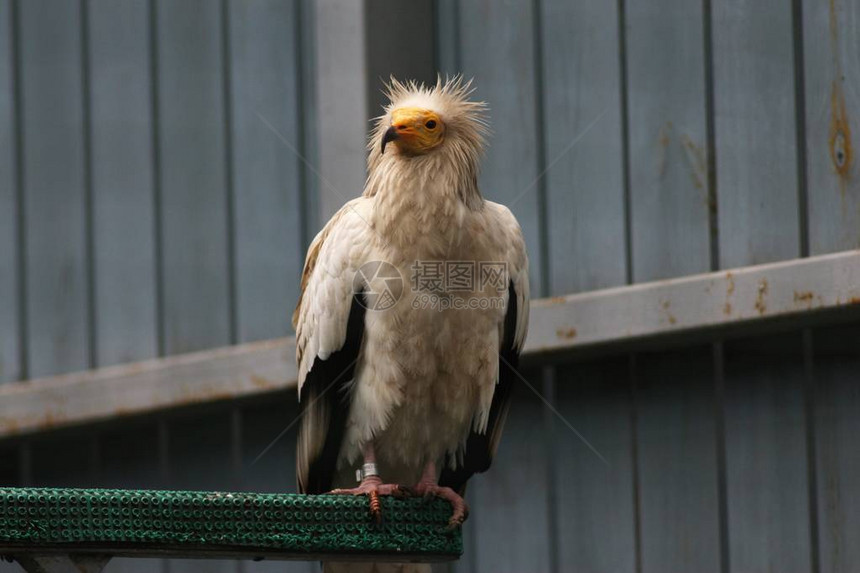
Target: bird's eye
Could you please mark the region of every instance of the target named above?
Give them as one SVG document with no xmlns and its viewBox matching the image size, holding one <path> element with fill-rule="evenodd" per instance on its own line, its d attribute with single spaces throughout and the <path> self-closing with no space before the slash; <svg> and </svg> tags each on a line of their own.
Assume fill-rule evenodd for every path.
<svg viewBox="0 0 860 573">
<path fill-rule="evenodd" d="M 431 130 L 435 128 L 437 124 L 436 121 L 432 120 L 430 120 L 426 122 L 425 125 L 426 128 Z"/>
</svg>

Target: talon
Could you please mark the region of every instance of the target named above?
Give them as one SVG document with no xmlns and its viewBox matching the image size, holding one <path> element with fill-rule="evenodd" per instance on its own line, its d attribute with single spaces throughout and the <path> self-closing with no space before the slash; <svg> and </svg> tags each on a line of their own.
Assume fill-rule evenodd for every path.
<svg viewBox="0 0 860 573">
<path fill-rule="evenodd" d="M 461 527 L 468 517 L 469 513 L 469 509 L 467 505 L 464 504 L 464 507 L 459 511 L 455 507 L 454 513 L 450 519 L 448 523 L 447 531 L 451 531 L 455 530 L 460 527 Z"/>
<path fill-rule="evenodd" d="M 401 495 L 402 488 L 396 484 L 385 484 L 376 476 L 365 478 L 358 487 L 346 489 L 340 488 L 332 490 L 329 494 L 340 495 L 365 495 L 369 498 L 370 514 L 376 523 L 380 525 L 383 516 L 379 496 L 387 495 L 396 497 Z"/>
<path fill-rule="evenodd" d="M 433 497 L 437 497 L 446 500 L 451 504 L 453 512 L 448 524 L 448 529 L 452 530 L 461 526 L 468 516 L 469 511 L 468 506 L 463 498 L 449 487 L 444 487 L 436 485 L 432 483 L 423 482 L 418 484 L 414 489 L 419 495 L 423 495 L 424 499 L 428 500 Z"/>
</svg>

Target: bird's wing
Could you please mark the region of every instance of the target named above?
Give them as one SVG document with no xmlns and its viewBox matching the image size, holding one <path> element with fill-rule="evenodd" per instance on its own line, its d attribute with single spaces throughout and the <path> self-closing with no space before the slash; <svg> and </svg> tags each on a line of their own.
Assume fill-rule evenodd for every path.
<svg viewBox="0 0 860 573">
<path fill-rule="evenodd" d="M 512 386 L 518 377 L 519 357 L 527 335 L 529 312 L 529 270 L 525 244 L 519 224 L 507 208 L 488 201 L 486 206 L 493 211 L 495 224 L 491 229 L 498 235 L 501 257 L 506 263 L 509 280 L 507 303 L 504 320 L 500 327 L 500 338 L 498 379 L 493 395 L 485 431 L 472 430 L 467 439 L 462 462 L 454 469 L 450 463 L 443 469 L 439 483 L 463 494 L 467 480 L 474 474 L 486 471 L 490 466 L 497 450 L 509 406 Z"/>
<path fill-rule="evenodd" d="M 302 276 L 302 291 L 293 318 L 297 339 L 298 384 L 301 416 L 297 447 L 297 478 L 299 491 L 303 493 L 323 493 L 330 490 L 350 409 L 348 388 L 358 360 L 364 328 L 364 307 L 353 290 L 353 281 L 357 270 L 366 257 L 369 227 L 365 221 L 368 199 L 359 198 L 348 203 L 336 213 L 314 240 L 309 248 Z"/>
</svg>

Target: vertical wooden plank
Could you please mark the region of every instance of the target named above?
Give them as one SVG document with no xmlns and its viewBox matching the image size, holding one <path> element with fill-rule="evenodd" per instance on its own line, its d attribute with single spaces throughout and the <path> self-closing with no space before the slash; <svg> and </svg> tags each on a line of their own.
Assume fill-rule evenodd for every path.
<svg viewBox="0 0 860 573">
<path fill-rule="evenodd" d="M 200 0 L 177 2 L 158 0 L 157 6 L 159 149 L 161 171 L 160 188 L 162 243 L 164 329 L 165 351 L 171 354 L 228 344 L 230 340 L 230 285 L 228 258 L 228 204 L 225 162 L 225 131 L 221 9 L 219 3 Z"/>
<path fill-rule="evenodd" d="M 156 294 L 152 137 L 148 12 L 147 3 L 128 0 L 89 0 L 90 105 L 95 263 L 96 343 L 99 366 L 144 359 L 157 355 Z"/>
<path fill-rule="evenodd" d="M 725 343 L 725 398 L 726 472 L 730 566 L 732 571 L 770 571 L 799 572 L 810 571 L 810 539 L 808 507 L 806 432 L 803 401 L 803 358 L 800 335 L 792 334 L 760 339 L 743 339 Z"/>
<path fill-rule="evenodd" d="M 860 515 L 855 509 L 860 506 L 860 459 L 857 455 L 857 437 L 860 432 L 860 387 L 857 383 L 857 373 L 860 369 L 860 355 L 856 342 L 860 333 L 860 328 L 856 325 L 822 329 L 814 332 L 814 340 L 816 404 L 815 415 L 819 522 L 818 527 L 820 550 L 820 571 L 827 573 L 860 570 L 860 547 L 855 541 L 860 533 Z"/>
<path fill-rule="evenodd" d="M 115 426 L 109 427 L 100 432 L 100 452 L 105 468 L 99 478 L 99 487 L 122 488 L 157 489 L 165 486 L 158 474 L 158 458 L 157 427 L 155 422 L 135 419 L 118 422 Z"/>
<path fill-rule="evenodd" d="M 539 95 L 535 93 L 535 23 L 533 10 L 530 2 L 500 2 L 480 0 L 460 3 L 461 51 L 463 72 L 468 77 L 474 77 L 476 90 L 473 97 L 489 102 L 491 124 L 498 135 L 490 137 L 488 152 L 484 161 L 480 183 L 482 193 L 486 198 L 503 203 L 511 208 L 523 228 L 530 256 L 532 292 L 541 292 L 540 270 L 543 264 L 540 247 L 537 141 L 539 134 L 537 106 Z"/>
<path fill-rule="evenodd" d="M 474 510 L 471 514 L 474 545 L 467 550 L 474 552 L 475 571 L 497 573 L 548 570 L 550 561 L 549 521 L 547 515 L 546 494 L 541 485 L 546 483 L 547 451 L 542 420 L 544 405 L 522 381 L 516 381 L 513 388 L 512 405 L 496 458 L 490 471 L 472 479 L 469 485 Z M 532 371 L 525 374 L 532 386 L 540 387 L 540 371 Z"/>
<path fill-rule="evenodd" d="M 628 359 L 623 357 L 571 367 L 559 376 L 556 398 L 558 411 L 565 420 L 584 436 L 605 459 L 606 464 L 561 421 L 555 423 L 555 459 L 556 470 L 559 552 L 559 563 L 575 565 L 575 570 L 592 571 L 635 572 L 636 568 L 634 540 L 635 523 L 632 454 L 631 409 Z"/>
<path fill-rule="evenodd" d="M 668 0 L 656 3 L 626 3 L 626 31 L 629 131 L 632 280 L 644 281 L 707 271 L 710 267 L 710 209 L 717 207 L 709 186 L 707 159 L 707 116 L 703 4 Z M 640 566 L 642 572 L 675 571 L 721 571 L 721 558 L 718 443 L 712 350 L 706 347 L 636 357 L 636 439 L 638 475 Z"/>
<path fill-rule="evenodd" d="M 641 543 L 642 560 L 641 569 L 644 573 L 672 571 L 720 572 L 719 514 L 713 378 L 711 348 L 706 347 L 637 357 L 637 421 Z"/>
<path fill-rule="evenodd" d="M 319 162 L 318 127 L 318 109 L 319 99 L 316 87 L 317 58 L 316 53 L 316 24 L 313 0 L 296 0 L 297 18 L 296 38 L 299 80 L 299 124 L 302 135 L 302 148 L 306 161 L 302 162 L 301 181 L 302 216 L 301 225 L 302 246 L 307 248 L 320 227 L 320 190 L 322 186 L 318 170 Z"/>
<path fill-rule="evenodd" d="M 262 2 L 230 1 L 230 32 L 233 147 L 233 187 L 235 191 L 235 231 L 238 337 L 240 342 L 284 336 L 290 332 L 289 316 L 297 298 L 303 258 L 301 235 L 301 162 L 299 155 L 303 146 L 299 124 L 299 89 L 295 34 L 298 28 L 294 4 L 269 0 Z"/>
<path fill-rule="evenodd" d="M 235 476 L 230 467 L 231 453 L 231 432 L 229 412 L 221 408 L 215 409 L 209 408 L 208 411 L 191 411 L 182 413 L 169 422 L 169 440 L 168 451 L 169 489 L 230 491 L 235 488 Z M 170 573 L 184 573 L 233 572 L 237 570 L 237 562 L 228 560 L 170 559 L 168 560 Z"/>
<path fill-rule="evenodd" d="M 253 404 L 242 408 L 242 490 L 257 492 L 289 493 L 296 492 L 295 459 L 296 425 L 279 439 L 262 457 L 256 459 L 298 416 L 298 401 L 294 392 L 274 394 L 266 403 Z M 317 563 L 287 562 L 264 562 L 256 563 L 244 562 L 242 571 L 257 572 L 271 571 L 311 573 L 318 570 Z"/>
<path fill-rule="evenodd" d="M 0 4 L 0 151 L 0 219 L 0 383 L 17 380 L 21 377 L 19 315 L 21 302 L 18 296 L 18 221 L 16 165 L 17 161 L 15 108 L 14 95 L 14 60 L 12 4 L 11 0 L 2 0 Z"/>
<path fill-rule="evenodd" d="M 5 447 L 0 452 L 0 484 L 7 487 L 19 486 L 19 473 L 17 468 L 19 456 L 18 448 L 14 447 Z M 5 573 L 23 573 L 24 570 L 16 563 L 10 563 L 4 560 L 0 560 L 0 572 Z"/>
<path fill-rule="evenodd" d="M 18 3 L 19 19 L 22 109 L 23 119 L 23 180 L 25 200 L 25 216 L 27 287 L 26 313 L 29 335 L 27 343 L 31 377 L 87 368 L 89 360 L 89 329 L 87 313 L 87 285 L 86 260 L 84 142 L 81 45 L 81 16 L 78 3 L 36 0 Z"/>
<path fill-rule="evenodd" d="M 311 129 L 317 129 L 319 157 L 319 197 L 320 223 L 324 224 L 344 203 L 361 194 L 364 185 L 366 156 L 365 143 L 369 126 L 366 120 L 367 106 L 366 50 L 364 2 L 341 2 L 337 0 L 320 0 L 314 3 L 316 83 L 318 97 L 317 122 Z"/>
<path fill-rule="evenodd" d="M 407 3 L 396 0 L 374 0 L 365 3 L 365 21 L 368 28 L 366 35 L 368 94 L 368 117 L 376 117 L 382 114 L 382 107 L 388 102 L 383 92 L 384 83 L 392 75 L 402 81 L 414 80 L 431 85 L 436 82 L 437 69 L 434 39 L 434 0 L 413 0 Z"/>
<path fill-rule="evenodd" d="M 755 3 L 735 2 L 713 4 L 715 128 L 719 207 L 720 263 L 723 267 L 746 265 L 794 257 L 802 253 L 796 140 L 795 79 L 792 4 L 768 1 Z M 776 569 L 802 572 L 811 569 L 805 421 L 800 336 L 787 339 L 776 338 L 727 345 L 725 400 L 726 497 L 729 563 L 734 570 Z M 763 280 L 757 304 L 767 304 L 767 283 Z M 781 351 L 764 351 L 775 347 Z"/>
<path fill-rule="evenodd" d="M 74 430 L 70 431 L 52 433 L 33 439 L 31 443 L 32 469 L 32 487 L 90 487 L 93 481 L 92 469 L 93 441 L 92 434 Z"/>
<path fill-rule="evenodd" d="M 266 403 L 254 404 L 242 408 L 243 430 L 242 489 L 247 491 L 288 493 L 297 491 L 295 471 L 295 445 L 297 424 L 293 424 L 299 414 L 298 407 L 298 400 L 294 393 L 273 395 Z M 292 423 L 293 427 L 281 436 L 282 432 Z M 262 452 L 272 446 L 264 455 Z"/>
<path fill-rule="evenodd" d="M 550 294 L 575 292 L 623 284 L 626 279 L 624 180 L 624 167 L 621 121 L 620 83 L 617 3 L 600 0 L 574 2 L 549 0 L 542 2 L 544 75 L 543 98 L 546 151 L 550 284 Z M 529 99 L 517 103 L 522 96 L 511 93 L 510 107 L 500 109 L 494 114 L 505 135 L 501 140 L 530 145 L 531 131 L 510 125 L 510 117 L 528 119 Z M 510 71 L 504 80 L 509 84 L 499 90 L 509 92 L 511 85 L 529 86 L 528 75 L 516 69 L 497 50 L 484 48 L 482 52 Z M 524 150 L 512 150 L 514 154 L 497 167 L 509 176 Z M 518 52 L 527 52 L 527 38 L 512 38 L 511 46 Z M 542 262 L 535 259 L 536 249 L 529 243 L 531 256 L 537 268 Z M 527 210 L 524 214 L 526 231 L 532 222 Z M 532 190 L 518 205 L 531 201 Z M 487 34 L 497 35 L 497 31 L 488 25 Z M 515 182 L 524 189 L 530 180 Z M 532 178 L 535 174 L 529 169 L 520 168 Z"/>
<path fill-rule="evenodd" d="M 0 451 L 0 484 L 6 487 L 14 487 L 20 485 L 19 481 L 20 475 L 17 466 L 18 464 L 19 452 L 17 447 L 6 445 Z"/>
<path fill-rule="evenodd" d="M 89 485 L 110 488 L 126 488 L 159 489 L 165 486 L 159 475 L 159 458 L 156 422 L 141 420 L 123 420 L 117 426 L 104 429 L 99 435 L 100 455 L 103 468 L 97 482 Z M 159 570 L 163 567 L 162 560 L 127 558 L 112 558 L 104 571 L 111 573 L 149 572 Z"/>
<path fill-rule="evenodd" d="M 708 190 L 704 52 L 702 3 L 683 0 L 662 0 L 658 2 L 630 2 L 626 4 L 626 34 L 628 86 L 631 221 L 633 273 L 633 282 L 653 280 L 710 271 L 709 208 L 717 207 Z"/>
<path fill-rule="evenodd" d="M 460 73 L 460 49 L 459 26 L 459 0 L 435 0 L 435 24 L 436 66 L 440 73 L 450 76 Z"/>
<path fill-rule="evenodd" d="M 92 166 L 96 313 L 96 354 L 101 365 L 144 359 L 158 354 L 157 277 L 155 254 L 155 179 L 153 150 L 154 126 L 152 91 L 149 4 L 144 2 L 89 0 L 90 111 L 92 146 Z M 121 427 L 107 429 L 99 435 L 99 480 L 89 486 L 133 488 L 155 488 L 166 485 L 158 481 L 157 432 L 154 424 L 124 421 Z M 115 558 L 107 566 L 106 571 L 141 572 L 163 568 L 163 561 Z"/>
<path fill-rule="evenodd" d="M 808 184 L 810 253 L 818 254 L 860 247 L 860 181 L 857 177 L 857 158 L 854 146 L 860 131 L 857 117 L 860 110 L 860 93 L 855 87 L 860 77 L 859 37 L 860 5 L 852 0 L 833 0 L 828 2 L 805 2 L 803 6 L 803 30 L 806 107 L 805 114 L 806 122 L 807 178 Z"/>
<path fill-rule="evenodd" d="M 158 153 L 160 169 L 159 191 L 163 293 L 162 315 L 164 350 L 168 353 L 178 353 L 232 342 L 230 239 L 227 122 L 225 103 L 225 23 L 222 3 L 200 1 L 180 3 L 161 1 L 155 4 L 157 89 Z M 225 460 L 230 460 L 230 415 L 222 412 L 181 419 L 166 426 L 163 438 L 168 443 L 165 467 L 174 488 L 227 489 L 232 485 L 232 473 L 224 470 Z M 167 567 L 170 572 L 213 571 L 235 571 L 237 564 L 227 561 L 170 560 Z"/>
<path fill-rule="evenodd" d="M 780 0 L 749 1 L 729 0 L 712 4 L 716 156 L 719 210 L 720 266 L 726 268 L 756 264 L 797 257 L 800 245 L 796 152 L 794 76 L 791 3 Z"/>
</svg>

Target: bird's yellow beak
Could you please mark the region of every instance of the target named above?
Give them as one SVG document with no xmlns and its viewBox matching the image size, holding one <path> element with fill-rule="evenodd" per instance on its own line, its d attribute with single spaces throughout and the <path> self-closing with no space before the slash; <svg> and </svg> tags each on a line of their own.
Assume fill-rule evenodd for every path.
<svg viewBox="0 0 860 573">
<path fill-rule="evenodd" d="M 388 142 L 394 142 L 400 152 L 410 155 L 418 155 L 428 152 L 440 144 L 444 137 L 444 125 L 436 113 L 427 109 L 412 107 L 406 107 L 393 110 L 390 127 L 384 133 L 381 144 L 381 150 L 383 154 Z"/>
</svg>

